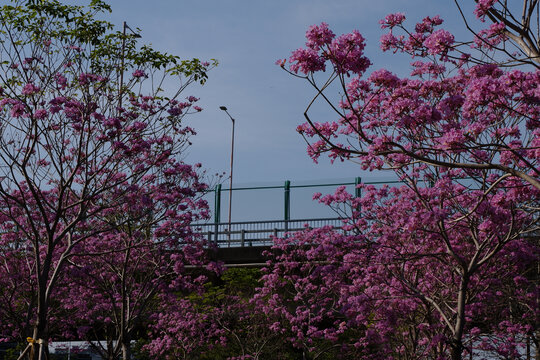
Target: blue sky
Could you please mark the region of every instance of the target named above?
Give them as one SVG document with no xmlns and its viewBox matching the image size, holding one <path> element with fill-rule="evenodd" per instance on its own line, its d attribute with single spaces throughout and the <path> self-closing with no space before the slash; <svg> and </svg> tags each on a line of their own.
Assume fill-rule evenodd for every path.
<svg viewBox="0 0 540 360">
<path fill-rule="evenodd" d="M 467 35 L 453 0 L 208 0 L 204 1 L 170 0 L 111 0 L 112 13 L 104 17 L 120 30 L 125 20 L 132 29 L 141 28 L 141 42 L 152 45 L 155 49 L 177 55 L 183 58 L 217 59 L 220 65 L 210 72 L 208 82 L 203 86 L 196 85 L 187 89 L 185 96 L 194 95 L 200 98 L 201 113 L 186 118 L 186 123 L 198 132 L 185 158 L 188 163 L 201 162 L 209 174 L 229 173 L 231 121 L 218 107 L 224 104 L 236 121 L 234 187 L 282 184 L 284 180 L 291 180 L 293 184 L 351 182 L 359 175 L 365 181 L 391 180 L 392 172 L 363 172 L 356 163 L 348 162 L 331 164 L 327 159 L 321 159 L 317 165 L 306 155 L 306 143 L 294 129 L 303 121 L 303 113 L 314 93 L 307 83 L 291 76 L 274 64 L 277 59 L 287 58 L 293 50 L 304 45 L 306 29 L 311 25 L 326 22 L 337 35 L 356 29 L 362 33 L 367 42 L 366 53 L 373 63 L 368 72 L 382 68 L 386 68 L 401 75 L 408 75 L 411 59 L 407 56 L 384 53 L 379 49 L 379 38 L 384 33 L 378 22 L 388 13 L 403 12 L 407 17 L 406 24 L 411 28 L 424 17 L 440 14 L 446 21 L 446 27 L 462 38 Z M 248 193 L 235 192 L 233 220 L 249 220 L 254 217 L 279 218 L 282 211 L 282 192 L 274 191 L 260 198 Z M 310 199 L 314 191 L 331 191 L 327 188 L 303 190 L 303 203 L 298 202 L 300 190 L 293 194 L 292 218 L 299 218 L 316 215 L 305 211 L 314 207 Z M 324 106 L 315 106 L 311 116 L 316 121 L 334 120 L 335 116 Z M 89 0 L 64 0 L 69 3 L 79 5 L 88 4 Z M 222 209 L 227 209 L 227 194 L 224 193 Z M 257 215 L 249 212 L 254 206 L 258 207 Z M 229 186 L 224 178 L 224 188 Z"/>
<path fill-rule="evenodd" d="M 407 73 L 409 59 L 381 53 L 377 40 L 383 33 L 377 21 L 390 12 L 402 11 L 407 15 L 410 26 L 424 16 L 436 14 L 458 16 L 452 0 L 379 0 L 375 1 L 355 0 L 276 0 L 272 1 L 252 0 L 162 1 L 133 0 L 112 2 L 113 12 L 108 20 L 120 26 L 124 20 L 133 28 L 142 28 L 142 41 L 151 44 L 157 49 L 188 58 L 217 59 L 221 64 L 211 72 L 206 86 L 189 88 L 189 92 L 199 97 L 203 112 L 186 121 L 199 132 L 187 158 L 188 162 L 202 162 L 211 174 L 229 170 L 231 123 L 226 114 L 219 110 L 219 105 L 226 105 L 236 122 L 234 181 L 239 184 L 254 184 L 262 182 L 280 182 L 286 179 L 294 181 L 348 179 L 360 175 L 366 178 L 385 178 L 391 174 L 363 174 L 354 163 L 330 164 L 325 160 L 316 165 L 306 156 L 304 140 L 295 132 L 296 126 L 302 122 L 304 109 L 313 93 L 307 84 L 287 74 L 274 64 L 277 58 L 288 57 L 291 51 L 303 45 L 305 32 L 310 25 L 326 21 L 337 35 L 357 28 L 367 40 L 367 53 L 374 64 L 371 70 L 386 67 L 396 72 Z M 321 106 L 314 116 L 320 120 L 333 119 Z"/>
<path fill-rule="evenodd" d="M 198 133 L 186 158 L 187 163 L 201 162 L 209 174 L 229 172 L 231 121 L 218 107 L 225 104 L 236 121 L 234 186 L 280 184 L 287 179 L 295 183 L 318 183 L 342 181 L 353 181 L 356 175 L 368 181 L 392 179 L 392 173 L 363 173 L 356 164 L 350 162 L 330 164 L 325 158 L 316 165 L 307 155 L 305 142 L 294 130 L 303 120 L 303 111 L 314 93 L 307 83 L 292 77 L 274 64 L 277 59 L 288 57 L 291 51 L 303 45 L 305 32 L 310 25 L 327 22 L 336 35 L 358 29 L 367 40 L 366 52 L 374 64 L 370 71 L 384 67 L 403 75 L 408 74 L 410 58 L 380 52 L 378 39 L 383 33 L 378 22 L 388 13 L 400 11 L 407 15 L 407 24 L 411 27 L 425 16 L 440 15 L 447 19 L 447 27 L 458 33 L 466 34 L 452 0 L 275 0 L 271 1 L 255 0 L 160 1 L 133 0 L 112 2 L 113 13 L 107 19 L 120 27 L 124 20 L 133 28 L 141 28 L 142 42 L 151 44 L 156 49 L 178 55 L 184 58 L 217 59 L 220 65 L 210 72 L 207 85 L 191 87 L 186 95 L 198 96 L 204 111 L 189 118 L 186 123 L 195 128 Z M 282 211 L 282 195 L 279 190 L 262 194 L 235 192 L 233 203 L 233 220 L 250 220 L 254 218 L 279 218 Z M 323 209 L 317 212 L 310 198 L 313 190 L 309 189 L 301 196 L 293 192 L 293 218 L 328 215 Z M 312 115 L 318 121 L 335 119 L 324 106 L 319 106 Z M 226 218 L 227 196 L 223 194 L 222 219 Z M 254 206 L 260 208 L 255 216 L 250 211 Z"/>
</svg>

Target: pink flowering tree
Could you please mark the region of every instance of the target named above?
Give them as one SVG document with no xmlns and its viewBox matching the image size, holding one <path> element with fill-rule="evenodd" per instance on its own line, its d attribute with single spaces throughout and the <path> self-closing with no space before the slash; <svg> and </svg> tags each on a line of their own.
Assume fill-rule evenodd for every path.
<svg viewBox="0 0 540 360">
<path fill-rule="evenodd" d="M 370 62 L 364 55 L 364 38 L 357 32 L 336 36 L 325 23 L 308 29 L 306 46 L 293 52 L 289 60 L 279 60 L 278 64 L 291 74 L 308 82 L 316 91 L 304 114 L 306 122 L 297 128 L 308 143 L 308 153 L 315 161 L 325 152 L 334 160 L 351 160 L 370 170 L 391 169 L 405 183 L 404 187 L 393 189 L 368 189 L 360 201 L 341 189 L 332 196 L 321 198 L 323 202 L 336 208 L 347 221 L 343 230 L 357 232 L 360 242 L 369 242 L 376 252 L 375 258 L 357 260 L 357 266 L 371 266 L 376 277 L 354 291 L 370 290 L 369 300 L 383 301 L 370 310 L 375 318 L 390 319 L 395 326 L 378 331 L 378 335 L 390 334 L 395 339 L 396 330 L 410 329 L 399 345 L 383 338 L 380 343 L 392 345 L 393 356 L 404 358 L 427 356 L 460 359 L 480 346 L 494 351 L 504 358 L 517 356 L 518 336 L 529 336 L 537 343 L 537 307 L 529 301 L 538 294 L 533 263 L 538 253 L 538 225 L 540 118 L 538 86 L 540 79 L 534 46 L 511 35 L 519 32 L 522 40 L 535 34 L 531 20 L 539 3 L 525 0 L 522 28 L 509 25 L 516 22 L 505 2 L 477 1 L 476 14 L 482 20 L 505 15 L 508 21 L 477 32 L 473 41 L 458 42 L 450 32 L 439 27 L 443 22 L 439 16 L 426 17 L 411 30 L 404 26 L 404 14 L 389 14 L 381 23 L 389 32 L 381 38 L 381 49 L 409 53 L 415 57 L 410 77 L 400 77 L 384 69 L 367 73 Z M 336 121 L 318 122 L 310 115 L 310 109 L 317 100 L 326 103 L 336 114 Z M 523 50 L 508 61 L 522 68 L 509 70 L 500 49 L 508 49 L 509 42 Z M 483 304 L 498 302 L 504 320 L 499 322 Z M 341 100 L 334 104 L 330 90 L 333 83 L 341 87 Z M 520 305 L 512 307 L 503 295 L 511 293 Z M 318 313 L 311 309 L 305 316 L 309 320 Z M 296 339 L 309 339 L 303 331 Z M 505 277 L 499 277 L 498 271 L 504 268 Z M 399 315 L 388 316 L 387 309 Z M 481 334 L 494 342 L 483 341 Z"/>
<path fill-rule="evenodd" d="M 370 359 L 379 354 L 385 359 L 390 344 L 385 344 L 385 336 L 374 328 L 368 329 L 369 318 L 373 316 L 373 305 L 359 292 L 355 293 L 349 289 L 353 286 L 361 289 L 366 270 L 358 265 L 363 264 L 372 256 L 373 252 L 360 237 L 344 235 L 340 232 L 326 227 L 298 232 L 286 239 L 275 239 L 275 245 L 261 281 L 262 286 L 258 291 L 253 300 L 260 312 L 270 315 L 273 320 L 269 325 L 270 329 L 279 334 L 298 350 L 298 358 L 307 359 L 335 358 L 339 357 Z M 355 301 L 355 306 L 345 306 L 343 301 L 350 296 L 351 303 Z"/>
<path fill-rule="evenodd" d="M 189 225 L 194 220 L 207 218 L 207 204 L 198 198 L 206 188 L 205 184 L 200 183 L 195 168 L 184 164 L 174 163 L 160 176 L 150 175 L 154 178 L 150 186 L 142 187 L 125 184 L 131 188 L 118 190 L 131 199 L 122 206 L 103 212 L 104 218 L 90 224 L 92 228 L 104 227 L 108 231 L 89 239 L 75 249 L 75 254 L 69 259 L 63 283 L 63 299 L 74 299 L 61 305 L 65 312 L 70 313 L 73 320 L 58 319 L 67 331 L 67 335 L 79 339 L 87 339 L 104 358 L 115 360 L 121 355 L 123 359 L 130 359 L 130 344 L 148 323 L 150 316 L 160 308 L 159 299 L 167 296 L 177 301 L 179 294 L 199 290 L 206 276 L 192 276 L 186 270 L 186 266 L 204 268 L 206 261 L 203 241 L 193 234 Z M 104 345 L 98 340 L 106 340 Z"/>
<path fill-rule="evenodd" d="M 204 291 L 191 294 L 180 301 L 173 298 L 161 297 L 159 311 L 154 316 L 149 328 L 151 329 L 150 340 L 143 348 L 150 356 L 168 359 L 188 359 L 199 358 L 236 360 L 247 359 L 286 358 L 290 355 L 294 358 L 299 354 L 282 336 L 271 329 L 269 325 L 275 321 L 275 317 L 260 307 L 258 302 L 251 301 L 255 290 L 259 283 L 260 273 L 259 269 L 243 268 L 229 268 L 204 286 Z"/>
<path fill-rule="evenodd" d="M 306 48 L 295 50 L 290 58 L 290 73 L 307 81 L 317 91 L 304 113 L 307 122 L 297 129 L 309 141 L 308 152 L 315 161 L 322 153 L 328 153 L 332 159 L 355 159 L 366 169 L 402 169 L 412 164 L 422 163 L 430 167 L 441 167 L 468 171 L 472 177 L 475 171 L 497 173 L 502 179 L 510 176 L 518 178 L 540 190 L 538 163 L 539 115 L 537 86 L 540 76 L 538 71 L 529 72 L 520 70 L 505 71 L 496 63 L 478 63 L 463 55 L 456 61 L 447 55 L 455 51 L 455 39 L 448 31 L 435 28 L 443 22 L 439 17 L 427 17 L 415 27 L 416 32 L 406 35 L 396 35 L 394 29 L 402 24 L 405 19 L 403 14 L 393 14 L 386 17 L 382 26 L 391 30 L 380 39 L 383 50 L 405 51 L 415 55 L 419 59 L 412 64 L 411 78 L 401 78 L 387 70 L 375 70 L 368 76 L 363 76 L 371 62 L 363 55 L 364 39 L 357 31 L 336 37 L 326 25 L 314 26 L 307 32 Z M 312 119 L 309 113 L 311 105 L 319 100 L 326 102 L 336 114 L 337 120 L 320 123 Z M 344 93 L 340 103 L 334 104 L 326 93 L 331 82 L 337 82 Z M 319 79 L 329 65 L 328 78 Z M 286 60 L 278 60 L 279 64 L 285 68 Z"/>
<path fill-rule="evenodd" d="M 10 231 L 11 236 L 2 236 L 0 240 L 0 250 L 2 262 L 0 269 L 0 301 L 3 305 L 0 308 L 0 342 L 8 341 L 25 342 L 24 335 L 30 333 L 32 325 L 33 315 L 32 311 L 35 307 L 36 299 L 34 291 L 35 287 L 35 278 L 27 276 L 31 271 L 32 264 L 27 262 L 29 255 L 28 250 L 22 242 L 17 245 L 17 232 Z M 6 225 L 10 222 L 5 222 L 3 232 L 6 232 Z"/>
<path fill-rule="evenodd" d="M 159 310 L 153 316 L 152 321 L 149 326 L 151 333 L 149 343 L 144 346 L 144 351 L 152 357 L 166 359 L 189 359 L 196 358 L 214 347 L 226 344 L 223 329 L 219 327 L 213 316 L 213 311 L 194 303 L 188 299 L 179 299 L 161 298 Z"/>
<path fill-rule="evenodd" d="M 286 335 L 288 340 L 304 351 L 305 358 L 319 358 L 332 353 L 374 359 L 460 358 L 465 355 L 489 354 L 493 358 L 518 358 L 524 351 L 524 338 L 533 335 L 539 313 L 535 304 L 540 290 L 533 274 L 540 251 L 536 242 L 523 237 L 521 229 L 536 221 L 529 214 L 517 211 L 510 205 L 521 200 L 507 197 L 504 191 L 490 197 L 471 215 L 470 210 L 476 207 L 483 193 L 464 191 L 463 186 L 442 178 L 431 188 L 417 188 L 406 186 L 395 188 L 363 186 L 363 198 L 355 198 L 341 188 L 334 194 L 316 197 L 322 202 L 343 210 L 349 209 L 349 218 L 341 231 L 327 228 L 308 230 L 285 239 L 278 239 L 260 290 L 255 299 L 265 313 L 274 314 L 278 318 L 270 328 Z"/>
<path fill-rule="evenodd" d="M 202 110 L 195 105 L 197 98 L 182 96 L 184 89 L 195 82 L 204 82 L 209 64 L 196 60 L 184 61 L 175 56 L 160 53 L 146 46 L 137 47 L 135 37 L 124 32 L 112 32 L 111 24 L 93 19 L 95 14 L 110 10 L 106 4 L 96 0 L 87 8 L 65 5 L 55 2 L 26 3 L 17 0 L 11 5 L 3 6 L 1 14 L 2 48 L 0 66 L 0 179 L 0 215 L 2 219 L 2 245 L 14 250 L 23 249 L 24 265 L 19 267 L 31 283 L 28 290 L 33 293 L 28 308 L 31 332 L 22 336 L 46 340 L 52 337 L 49 319 L 56 289 L 60 286 L 67 262 L 79 251 L 91 252 L 88 247 L 99 239 L 113 241 L 118 232 L 130 229 L 140 231 L 142 226 L 155 226 L 158 230 L 170 232 L 163 239 L 177 240 L 191 237 L 185 229 L 191 219 L 205 214 L 204 205 L 195 203 L 192 192 L 202 188 L 191 168 L 178 160 L 178 156 L 189 143 L 188 139 L 195 131 L 180 124 L 184 116 Z M 160 85 L 167 78 L 178 79 L 178 87 L 165 94 Z M 15 258 L 8 252 L 0 255 L 7 269 Z M 125 257 L 137 253 L 134 245 L 132 251 L 123 251 Z M 109 245 L 104 241 L 96 252 L 102 252 Z M 163 206 L 173 201 L 175 206 L 168 210 Z M 137 235 L 134 239 L 151 239 Z"/>
</svg>

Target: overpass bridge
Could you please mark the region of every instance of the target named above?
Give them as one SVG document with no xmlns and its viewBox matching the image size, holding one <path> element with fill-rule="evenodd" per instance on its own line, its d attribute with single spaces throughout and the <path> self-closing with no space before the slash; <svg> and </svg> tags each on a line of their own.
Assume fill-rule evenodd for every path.
<svg viewBox="0 0 540 360">
<path fill-rule="evenodd" d="M 337 216 L 333 217 L 307 217 L 291 218 L 291 193 L 296 189 L 304 188 L 312 191 L 311 196 L 316 188 L 332 188 L 324 192 L 331 193 L 339 186 L 349 186 L 349 191 L 357 197 L 361 197 L 361 190 L 358 185 L 363 184 L 377 186 L 395 184 L 403 184 L 403 182 L 396 180 L 373 182 L 362 182 L 361 177 L 356 177 L 352 182 L 314 184 L 300 184 L 296 185 L 287 180 L 280 186 L 239 187 L 230 189 L 222 189 L 219 183 L 210 193 L 214 194 L 213 221 L 199 224 L 192 224 L 192 228 L 209 242 L 215 244 L 214 258 L 225 262 L 227 266 L 263 266 L 265 259 L 261 253 L 272 246 L 274 237 L 283 237 L 288 234 L 303 230 L 307 227 L 314 228 L 325 226 L 331 226 L 335 228 L 341 228 L 344 219 Z M 248 221 L 221 222 L 221 198 L 222 192 L 230 192 L 251 191 L 260 192 L 273 189 L 282 191 L 283 201 L 283 214 L 280 219 Z M 257 206 L 253 210 L 257 213 Z"/>
<path fill-rule="evenodd" d="M 191 225 L 196 231 L 209 242 L 217 245 L 213 258 L 223 261 L 228 266 L 263 266 L 265 259 L 261 253 L 273 246 L 273 237 L 282 237 L 288 234 L 303 230 L 307 227 L 314 228 L 325 226 L 331 226 L 335 228 L 340 228 L 343 220 L 337 216 L 333 217 L 291 218 L 291 193 L 296 189 L 302 188 L 311 189 L 314 193 L 316 188 L 329 188 L 327 192 L 332 192 L 339 186 L 349 186 L 356 197 L 361 197 L 361 190 L 357 186 L 363 182 L 360 177 L 356 177 L 354 181 L 337 183 L 313 184 L 300 184 L 296 185 L 287 180 L 283 185 L 279 186 L 240 187 L 229 189 L 222 189 L 220 183 L 210 192 L 214 194 L 213 222 L 209 222 Z M 225 222 L 221 221 L 221 200 L 223 192 L 234 191 L 252 191 L 259 192 L 273 189 L 282 191 L 283 201 L 283 213 L 281 219 L 266 220 Z M 396 183 L 391 181 L 371 182 L 365 184 L 378 185 Z"/>
</svg>

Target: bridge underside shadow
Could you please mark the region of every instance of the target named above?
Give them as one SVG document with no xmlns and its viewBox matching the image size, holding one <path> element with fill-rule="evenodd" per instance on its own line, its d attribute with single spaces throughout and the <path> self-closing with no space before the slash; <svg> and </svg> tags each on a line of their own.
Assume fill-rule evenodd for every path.
<svg viewBox="0 0 540 360">
<path fill-rule="evenodd" d="M 211 260 L 223 262 L 226 267 L 261 267 L 266 265 L 268 258 L 263 255 L 263 251 L 268 251 L 272 248 L 269 246 L 255 246 L 251 247 L 228 247 L 216 248 L 209 251 L 209 256 Z"/>
</svg>

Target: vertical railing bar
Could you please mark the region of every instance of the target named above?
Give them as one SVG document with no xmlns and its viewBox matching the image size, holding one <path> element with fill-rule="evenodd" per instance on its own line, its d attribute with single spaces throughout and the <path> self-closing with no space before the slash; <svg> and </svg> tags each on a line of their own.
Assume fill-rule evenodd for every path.
<svg viewBox="0 0 540 360">
<path fill-rule="evenodd" d="M 361 198 L 362 194 L 362 190 L 359 186 L 362 182 L 361 177 L 356 177 L 355 180 L 355 198 Z M 358 211 L 358 216 L 360 216 L 361 210 L 361 205 L 358 205 L 356 209 L 357 213 Z"/>
<path fill-rule="evenodd" d="M 221 184 L 217 184 L 215 188 L 215 193 L 214 210 L 215 236 L 215 241 L 216 245 L 218 244 L 219 236 L 220 211 L 221 201 Z"/>
<path fill-rule="evenodd" d="M 285 228 L 287 232 L 288 230 L 288 222 L 290 219 L 290 181 L 286 180 L 284 184 L 284 214 Z"/>
</svg>

